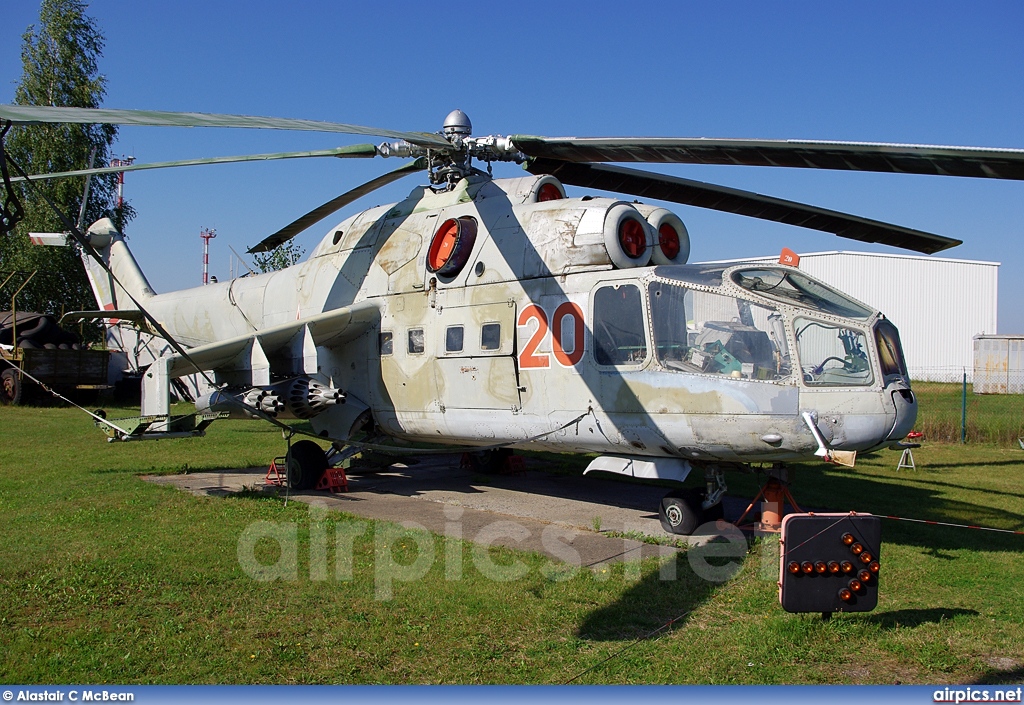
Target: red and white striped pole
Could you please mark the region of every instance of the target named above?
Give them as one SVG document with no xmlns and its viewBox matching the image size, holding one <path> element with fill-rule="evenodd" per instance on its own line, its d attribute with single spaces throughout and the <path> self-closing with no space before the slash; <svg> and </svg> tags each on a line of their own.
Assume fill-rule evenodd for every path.
<svg viewBox="0 0 1024 705">
<path fill-rule="evenodd" d="M 208 265 L 209 253 L 209 240 L 216 237 L 216 232 L 212 229 L 204 229 L 199 236 L 204 240 L 203 251 L 203 286 L 209 283 Z"/>
<path fill-rule="evenodd" d="M 123 206 L 124 171 L 121 172 L 117 172 L 118 183 L 117 190 L 117 207 L 120 208 Z M 130 166 L 135 161 L 135 157 L 126 157 L 122 158 L 115 158 L 111 159 L 110 167 Z"/>
</svg>

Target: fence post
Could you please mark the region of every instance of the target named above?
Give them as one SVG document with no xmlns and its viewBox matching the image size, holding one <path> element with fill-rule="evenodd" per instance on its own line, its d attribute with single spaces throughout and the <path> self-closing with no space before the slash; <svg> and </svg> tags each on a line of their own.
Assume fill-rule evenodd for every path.
<svg viewBox="0 0 1024 705">
<path fill-rule="evenodd" d="M 963 373 L 962 400 L 961 429 L 961 444 L 966 443 L 966 426 L 967 404 L 967 379 L 966 368 L 964 368 Z"/>
</svg>

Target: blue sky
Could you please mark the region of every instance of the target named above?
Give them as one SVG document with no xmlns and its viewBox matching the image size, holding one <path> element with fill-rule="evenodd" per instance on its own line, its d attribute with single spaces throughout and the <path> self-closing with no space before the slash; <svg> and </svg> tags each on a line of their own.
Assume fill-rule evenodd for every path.
<svg viewBox="0 0 1024 705">
<path fill-rule="evenodd" d="M 467 111 L 477 134 L 802 138 L 1024 148 L 1024 2 L 872 2 L 532 2 L 504 3 L 181 1 L 166 3 L 94 0 L 89 9 L 108 39 L 100 69 L 109 79 L 105 107 L 236 113 L 329 120 L 406 130 L 434 131 L 453 107 Z M 126 175 L 126 194 L 140 215 L 128 228 L 131 246 L 158 292 L 199 284 L 201 279 L 201 229 L 216 228 L 219 237 L 211 243 L 211 273 L 227 277 L 231 245 L 240 252 L 311 208 L 401 162 L 323 159 L 179 169 Z M 966 243 L 939 256 L 1001 262 L 999 333 L 1024 333 L 1024 182 L 786 169 L 658 165 L 661 171 L 809 203 L 962 239 Z M 322 148 L 366 140 L 355 137 L 269 131 L 122 127 L 117 152 L 145 161 Z M 895 252 L 818 232 L 681 206 L 670 206 L 688 224 L 695 260 L 774 254 L 785 245 L 799 252 L 839 249 Z M 0 30 L 0 102 L 10 102 L 20 73 L 20 34 L 38 18 L 37 1 L 6 0 Z M 309 251 L 333 223 L 365 207 L 401 199 L 417 182 L 413 176 L 372 195 L 298 237 Z M 495 175 L 515 175 L 518 168 L 504 165 Z"/>
</svg>

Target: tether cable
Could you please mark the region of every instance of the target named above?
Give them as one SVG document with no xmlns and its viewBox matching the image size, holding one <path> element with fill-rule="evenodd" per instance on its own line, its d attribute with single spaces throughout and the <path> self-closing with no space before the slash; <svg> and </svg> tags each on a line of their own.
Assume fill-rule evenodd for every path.
<svg viewBox="0 0 1024 705">
<path fill-rule="evenodd" d="M 569 685 L 606 663 L 614 659 L 643 641 L 649 640 L 654 636 L 663 631 L 670 628 L 676 623 L 680 621 L 692 613 L 692 610 L 688 610 L 648 633 L 642 636 L 636 638 L 631 642 L 602 660 L 586 669 L 570 679 L 563 682 L 562 685 Z"/>
<path fill-rule="evenodd" d="M 30 379 L 38 385 L 45 391 L 52 395 L 81 410 L 93 418 L 97 421 L 109 426 L 122 433 L 127 434 L 128 432 L 113 423 L 93 412 L 88 410 L 65 397 L 29 373 L 19 367 L 9 360 L 3 359 L 3 361 L 9 365 L 19 374 Z"/>
</svg>

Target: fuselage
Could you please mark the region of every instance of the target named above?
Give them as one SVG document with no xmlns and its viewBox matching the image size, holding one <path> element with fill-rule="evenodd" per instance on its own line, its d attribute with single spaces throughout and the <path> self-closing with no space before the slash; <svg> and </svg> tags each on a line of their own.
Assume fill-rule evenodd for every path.
<svg viewBox="0 0 1024 705">
<path fill-rule="evenodd" d="M 656 209 L 605 198 L 537 200 L 547 176 L 497 181 L 475 177 L 442 194 L 419 188 L 406 201 L 365 211 L 332 228 L 306 261 L 284 270 L 152 297 L 147 307 L 173 336 L 188 347 L 208 344 L 349 306 L 372 310 L 370 322 L 342 343 L 317 347 L 317 380 L 346 391 L 348 402 L 313 416 L 313 428 L 339 440 L 347 437 L 359 412 L 368 412 L 379 430 L 398 438 L 482 446 L 503 443 L 555 450 L 683 458 L 698 462 L 771 462 L 810 457 L 819 446 L 804 416 L 806 411 L 832 449 L 861 451 L 892 444 L 911 429 L 917 414 L 895 328 L 878 312 L 789 267 L 749 264 L 688 266 L 661 254 L 661 264 L 616 252 L 611 217 L 651 219 Z M 452 223 L 469 223 L 476 233 L 455 273 L 437 268 L 440 229 Z M 267 351 L 272 378 L 293 374 L 285 351 Z M 647 227 L 648 245 L 657 246 L 657 228 Z"/>
</svg>

